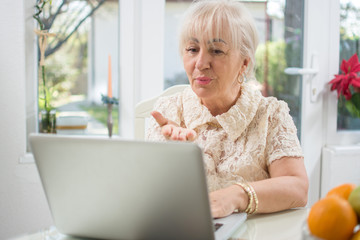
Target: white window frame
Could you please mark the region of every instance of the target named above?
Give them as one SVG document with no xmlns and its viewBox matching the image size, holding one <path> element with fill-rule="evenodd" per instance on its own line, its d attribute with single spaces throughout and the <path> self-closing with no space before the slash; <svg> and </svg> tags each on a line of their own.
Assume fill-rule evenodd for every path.
<svg viewBox="0 0 360 240">
<path fill-rule="evenodd" d="M 311 205 L 319 199 L 320 193 L 321 161 L 321 152 L 324 142 L 323 136 L 324 132 L 323 124 L 324 118 L 323 109 L 324 100 L 321 94 L 315 101 L 311 101 L 311 96 L 312 92 L 310 88 L 312 86 L 311 82 L 317 86 L 319 92 L 324 85 L 328 78 L 328 69 L 327 65 L 328 53 L 328 39 L 327 39 L 329 28 L 327 24 L 329 16 L 329 6 L 322 1 L 318 0 L 305 0 L 304 5 L 304 29 L 303 64 L 304 68 L 311 68 L 312 56 L 317 55 L 318 67 L 319 72 L 314 76 L 309 75 L 303 76 L 302 102 L 301 139 L 301 143 L 304 155 L 305 166 L 307 171 L 310 183 L 309 190 L 308 205 Z"/>
<path fill-rule="evenodd" d="M 337 131 L 337 108 L 338 102 L 337 95 L 336 91 L 330 92 L 330 86 L 326 86 L 326 92 L 325 97 L 327 105 L 326 108 L 326 128 L 325 132 L 327 133 L 326 138 L 326 145 L 351 145 L 355 144 L 360 143 L 360 130 L 353 130 Z M 328 81 L 334 78 L 334 74 L 338 74 L 339 66 L 339 53 L 340 31 L 340 0 L 330 0 L 330 12 L 329 25 L 334 27 L 330 27 L 329 40 L 329 57 L 328 61 L 329 71 L 329 76 Z"/>
<path fill-rule="evenodd" d="M 36 70 L 37 56 L 37 40 L 36 36 L 34 32 L 34 27 L 35 21 L 32 16 L 34 13 L 34 7 L 36 3 L 36 0 L 30 1 L 24 1 L 25 9 L 25 60 L 25 72 L 26 80 L 25 84 L 26 94 L 26 133 L 28 139 L 29 134 L 34 132 L 38 132 L 38 123 L 37 125 L 38 117 L 37 115 L 38 111 L 38 90 L 37 85 L 38 73 Z M 26 143 L 27 151 L 31 151 L 28 143 Z M 26 162 L 28 160 L 24 159 L 22 160 Z"/>
<path fill-rule="evenodd" d="M 124 138 L 134 139 L 134 112 L 136 104 L 144 99 L 151 98 L 160 94 L 163 90 L 164 82 L 163 57 L 164 22 L 165 0 L 154 0 L 150 1 L 142 0 L 119 0 L 120 14 L 120 31 L 119 63 L 120 75 L 119 94 L 120 136 Z"/>
</svg>

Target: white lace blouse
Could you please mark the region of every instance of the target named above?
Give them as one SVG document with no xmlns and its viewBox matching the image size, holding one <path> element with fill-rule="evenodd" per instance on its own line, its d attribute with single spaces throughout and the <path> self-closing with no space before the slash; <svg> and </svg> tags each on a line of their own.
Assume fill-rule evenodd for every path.
<svg viewBox="0 0 360 240">
<path fill-rule="evenodd" d="M 236 182 L 251 181 L 256 181 L 269 178 L 268 167 L 272 162 L 285 156 L 302 157 L 302 151 L 297 136 L 297 130 L 289 113 L 289 109 L 286 103 L 273 97 L 263 97 L 260 92 L 249 84 L 244 83 L 241 89 L 241 94 L 235 105 L 230 108 L 227 112 L 214 117 L 206 107 L 200 103 L 200 100 L 190 87 L 181 92 L 171 96 L 160 98 L 155 105 L 154 109 L 160 112 L 167 118 L 177 123 L 182 127 L 195 130 L 198 135 L 195 141 L 203 150 L 205 166 L 209 191 L 213 191 L 230 185 Z M 158 141 L 167 141 L 160 133 L 161 129 L 152 117 L 146 135 L 147 140 Z"/>
</svg>

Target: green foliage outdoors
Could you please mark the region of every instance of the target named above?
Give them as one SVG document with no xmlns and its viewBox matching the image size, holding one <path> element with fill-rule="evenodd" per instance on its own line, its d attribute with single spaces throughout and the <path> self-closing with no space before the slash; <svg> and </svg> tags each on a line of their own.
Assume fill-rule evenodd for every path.
<svg viewBox="0 0 360 240">
<path fill-rule="evenodd" d="M 44 109 L 61 108 L 66 109 L 66 105 L 81 97 L 86 99 L 88 78 L 88 36 L 90 24 L 88 19 L 105 3 L 105 0 L 84 1 L 78 0 L 56 1 L 45 0 L 42 5 L 41 1 L 37 0 L 37 14 L 33 15 L 37 21 L 41 30 L 46 30 L 57 35 L 48 38 L 48 44 L 45 53 L 45 66 L 39 68 L 39 109 Z M 100 109 L 95 109 L 93 114 L 97 115 L 103 111 Z M 117 118 L 116 116 L 114 127 L 114 131 L 117 131 Z M 103 118 L 107 118 L 107 108 L 103 107 L 105 112 Z"/>
<path fill-rule="evenodd" d="M 265 94 L 268 96 L 274 96 L 280 100 L 284 100 L 289 106 L 291 116 L 292 116 L 297 128 L 300 129 L 301 109 L 301 84 L 299 76 L 292 76 L 285 74 L 284 70 L 288 67 L 287 62 L 286 54 L 291 54 L 293 58 L 300 59 L 300 52 L 293 49 L 283 40 L 279 40 L 277 41 L 269 42 L 259 45 L 256 54 L 256 67 L 255 76 L 257 80 L 264 86 L 265 81 L 267 80 L 268 90 Z M 267 66 L 267 76 L 265 69 Z M 266 53 L 268 54 L 266 59 Z"/>
<path fill-rule="evenodd" d="M 86 89 L 82 89 L 78 84 L 81 82 L 87 82 L 87 32 L 78 32 L 71 37 L 69 39 L 55 54 L 51 55 L 46 59 L 47 69 L 45 74 L 47 79 L 49 79 L 47 87 L 52 97 L 53 106 L 58 107 L 70 101 L 69 98 L 72 95 L 77 95 L 86 93 Z"/>
<path fill-rule="evenodd" d="M 107 126 L 107 116 L 108 114 L 106 105 L 98 105 L 93 104 L 89 105 L 80 105 L 80 108 L 85 111 L 95 119 L 104 124 L 104 126 Z M 119 117 L 116 104 L 114 105 L 112 109 L 113 127 L 113 135 L 119 133 L 118 126 L 118 121 Z"/>
<path fill-rule="evenodd" d="M 260 44 L 256 53 L 256 73 L 255 71 L 256 78 L 260 83 L 264 84 L 265 78 L 265 66 L 267 65 L 268 69 L 267 79 L 267 83 L 269 87 L 267 94 L 269 96 L 274 96 L 278 98 L 287 102 L 291 110 L 291 114 L 295 117 L 296 112 L 300 112 L 299 93 L 300 93 L 299 88 L 300 88 L 299 77 L 295 76 L 291 76 L 284 73 L 285 68 L 287 68 L 286 52 L 288 45 L 282 40 L 278 40 L 280 41 L 269 42 L 266 44 Z M 267 48 L 268 57 L 267 64 L 265 58 L 266 48 Z"/>
<path fill-rule="evenodd" d="M 276 95 L 287 90 L 284 88 L 286 85 L 287 77 L 283 70 L 286 68 L 285 49 L 286 45 L 284 41 L 280 40 L 275 42 L 268 42 L 264 44 L 259 44 L 256 54 L 256 70 L 255 74 L 256 78 L 260 83 L 264 84 L 265 74 L 265 68 L 266 64 L 265 60 L 266 48 L 268 53 L 268 60 L 267 64 L 268 70 L 267 80 L 270 87 L 270 91 L 267 95 Z"/>
</svg>

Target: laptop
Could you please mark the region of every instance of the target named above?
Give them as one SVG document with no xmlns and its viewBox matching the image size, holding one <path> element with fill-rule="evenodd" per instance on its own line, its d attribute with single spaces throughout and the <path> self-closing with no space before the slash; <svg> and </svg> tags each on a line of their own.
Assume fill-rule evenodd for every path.
<svg viewBox="0 0 360 240">
<path fill-rule="evenodd" d="M 71 236 L 104 239 L 228 239 L 240 226 L 246 219 L 246 213 L 235 213 L 228 217 L 213 220 L 211 215 L 204 168 L 201 149 L 195 143 L 173 142 L 150 142 L 83 136 L 65 136 L 46 134 L 31 134 L 29 138 L 31 147 L 55 226 L 60 233 Z"/>
</svg>

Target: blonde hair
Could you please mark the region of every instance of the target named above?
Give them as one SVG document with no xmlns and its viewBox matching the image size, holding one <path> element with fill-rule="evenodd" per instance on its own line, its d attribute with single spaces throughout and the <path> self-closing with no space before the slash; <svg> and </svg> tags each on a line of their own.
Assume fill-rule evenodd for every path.
<svg viewBox="0 0 360 240">
<path fill-rule="evenodd" d="M 180 28 L 179 37 L 179 48 L 181 56 L 183 55 L 186 44 L 193 36 L 200 36 L 202 39 L 198 41 L 204 41 L 204 39 L 219 39 L 220 37 L 224 37 L 230 40 L 230 47 L 239 51 L 242 59 L 249 59 L 248 67 L 245 73 L 246 77 L 253 77 L 255 65 L 255 53 L 258 43 L 258 35 L 253 18 L 247 9 L 242 3 L 229 0 L 199 0 L 192 3 L 189 9 L 185 12 L 182 24 Z"/>
</svg>

